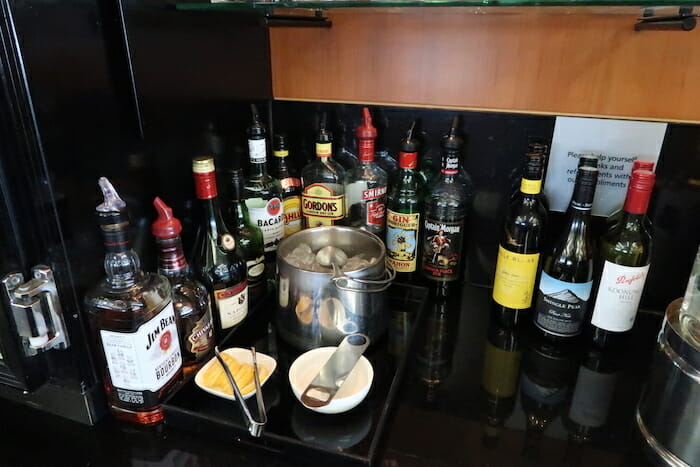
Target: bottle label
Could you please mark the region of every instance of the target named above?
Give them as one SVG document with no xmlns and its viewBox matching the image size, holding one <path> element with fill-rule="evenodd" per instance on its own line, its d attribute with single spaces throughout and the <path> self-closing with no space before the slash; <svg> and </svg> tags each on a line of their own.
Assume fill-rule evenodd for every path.
<svg viewBox="0 0 700 467">
<path fill-rule="evenodd" d="M 208 352 L 214 346 L 214 331 L 212 322 L 210 305 L 208 303 L 207 308 L 207 312 L 196 323 L 187 339 L 186 347 L 188 351 L 197 357 Z"/>
<path fill-rule="evenodd" d="M 443 222 L 427 218 L 424 225 L 425 234 L 423 244 L 422 267 L 424 274 L 431 279 L 442 281 L 453 281 L 458 279 L 460 270 L 459 264 L 463 235 L 463 222 Z"/>
<path fill-rule="evenodd" d="M 284 226 L 283 205 L 279 198 L 275 197 L 265 202 L 259 198 L 253 198 L 245 200 L 249 211 L 251 222 L 259 227 L 262 232 L 264 241 L 264 252 L 275 251 L 279 243 L 284 236 Z"/>
<path fill-rule="evenodd" d="M 264 259 L 265 259 L 264 255 L 260 255 L 259 257 L 246 261 L 247 270 L 247 274 L 248 280 L 252 282 L 256 281 L 260 278 L 263 273 L 265 268 Z"/>
<path fill-rule="evenodd" d="M 399 167 L 405 169 L 415 169 L 417 166 L 417 156 L 418 156 L 417 152 L 408 153 L 404 152 L 400 152 L 399 157 Z"/>
<path fill-rule="evenodd" d="M 459 165 L 459 158 L 455 156 L 447 156 L 445 159 L 445 164 L 441 171 L 444 174 L 451 175 L 455 175 L 458 173 Z"/>
<path fill-rule="evenodd" d="M 359 139 L 358 144 L 358 157 L 359 161 L 364 163 L 373 162 L 375 159 L 375 153 L 374 149 L 375 145 L 373 139 Z"/>
<path fill-rule="evenodd" d="M 528 254 L 521 254 L 512 252 L 500 246 L 499 248 L 493 291 L 493 299 L 502 306 L 514 309 L 525 309 L 531 307 L 533 294 L 537 273 L 537 269 L 540 253 Z"/>
<path fill-rule="evenodd" d="M 508 351 L 497 347 L 488 342 L 485 348 L 484 361 L 484 365 L 482 377 L 482 384 L 487 393 L 493 396 L 500 397 L 511 397 L 515 395 L 517 387 L 521 357 L 521 351 Z"/>
<path fill-rule="evenodd" d="M 300 179 L 296 177 L 288 177 L 280 180 L 281 188 L 285 189 L 296 187 L 300 187 L 301 183 Z"/>
<path fill-rule="evenodd" d="M 546 273 L 542 272 L 536 305 L 535 324 L 541 329 L 553 335 L 563 337 L 572 337 L 580 334 L 586 314 L 593 281 L 582 283 L 571 283 L 555 279 Z"/>
<path fill-rule="evenodd" d="M 248 315 L 248 299 L 247 282 L 243 281 L 242 283 L 228 288 L 216 290 L 214 292 L 216 306 L 218 310 L 222 329 L 227 329 L 232 327 L 241 322 Z"/>
<path fill-rule="evenodd" d="M 297 196 L 294 196 L 284 199 L 283 204 L 284 230 L 285 236 L 288 236 L 301 230 L 302 230 L 302 221 L 303 221 L 301 209 L 301 197 Z"/>
<path fill-rule="evenodd" d="M 302 198 L 302 214 L 307 220 L 307 227 L 314 227 L 326 225 L 333 225 L 345 216 L 344 195 L 334 195 L 332 190 L 321 184 L 312 184 L 305 189 Z"/>
<path fill-rule="evenodd" d="M 265 139 L 254 140 L 250 139 L 248 141 L 249 156 L 252 163 L 264 163 L 266 160 L 266 143 Z"/>
<path fill-rule="evenodd" d="M 387 258 L 389 263 L 396 272 L 415 272 L 417 263 L 417 248 L 420 213 L 408 214 L 399 213 L 388 209 L 387 218 Z"/>
<path fill-rule="evenodd" d="M 366 204 L 366 219 L 365 221 L 367 225 L 384 226 L 386 197 L 387 187 L 383 186 L 364 190 L 362 192 L 362 199 Z"/>
<path fill-rule="evenodd" d="M 289 151 L 287 150 L 275 150 L 274 149 L 273 154 L 275 157 L 282 157 L 280 158 L 286 157 L 289 155 Z"/>
<path fill-rule="evenodd" d="M 542 180 L 531 180 L 524 178 L 522 178 L 520 187 L 520 191 L 525 194 L 539 194 L 541 191 Z"/>
<path fill-rule="evenodd" d="M 594 371 L 584 366 L 580 366 L 569 412 L 569 418 L 577 424 L 588 427 L 602 427 L 606 422 L 615 387 L 617 380 L 617 373 L 613 373 L 607 374 Z"/>
<path fill-rule="evenodd" d="M 633 326 L 645 283 L 649 268 L 649 265 L 638 267 L 634 267 L 619 265 L 609 261 L 605 261 L 591 321 L 594 326 L 608 331 L 623 332 L 630 330 Z"/>
<path fill-rule="evenodd" d="M 332 146 L 332 143 L 316 143 L 316 155 L 319 157 L 330 157 L 332 152 L 331 150 Z"/>
<path fill-rule="evenodd" d="M 113 386 L 127 391 L 118 391 L 118 396 L 123 402 L 131 404 L 144 404 L 144 395 L 139 395 L 138 391 L 158 391 L 175 376 L 182 365 L 182 357 L 176 321 L 176 314 L 171 300 L 158 314 L 143 324 L 134 332 L 120 332 L 100 330 L 100 335 L 110 378 Z"/>
</svg>

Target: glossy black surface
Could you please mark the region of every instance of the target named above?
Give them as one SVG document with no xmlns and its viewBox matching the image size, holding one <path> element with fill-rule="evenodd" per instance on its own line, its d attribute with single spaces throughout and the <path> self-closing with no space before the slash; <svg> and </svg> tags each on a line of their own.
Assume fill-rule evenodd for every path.
<svg viewBox="0 0 700 467">
<path fill-rule="evenodd" d="M 488 312 L 490 299 L 487 289 L 466 287 L 445 301 L 431 295 L 432 306 L 428 307 L 414 339 L 416 344 L 408 355 L 406 373 L 376 464 L 392 466 L 520 465 L 647 466 L 633 415 L 642 385 L 646 378 L 656 333 L 660 324 L 660 316 L 645 313 L 640 316 L 629 347 L 624 351 L 613 354 L 614 366 L 603 365 L 601 358 L 591 358 L 585 341 L 564 347 L 543 343 L 531 335 L 527 328 L 509 332 L 507 347 L 523 351 L 514 403 L 504 411 L 504 425 L 495 436 L 485 436 L 486 414 L 489 408 L 482 381 L 486 340 L 495 341 L 493 324 Z M 117 423 L 110 419 L 93 429 L 85 429 L 24 409 L 3 405 L 3 411 L 17 421 L 16 429 L 3 436 L 3 465 L 38 465 L 56 459 L 75 465 L 145 465 L 215 465 L 248 463 L 252 465 L 337 465 L 352 458 L 354 447 L 335 458 L 319 457 L 290 444 L 283 450 L 271 442 L 267 449 L 251 448 L 257 442 L 244 435 L 214 434 L 203 424 L 194 422 L 187 432 L 166 424 L 153 430 L 143 430 Z M 362 420 L 368 407 L 364 404 L 340 418 L 315 416 L 302 408 L 286 388 L 275 394 L 269 387 L 271 427 L 293 430 L 290 420 L 300 421 L 318 441 L 361 439 L 366 426 Z M 586 431 L 586 437 L 571 421 L 573 395 L 581 382 L 580 373 L 582 364 L 603 374 L 616 373 L 609 410 L 602 427 Z M 525 409 L 532 410 L 533 403 L 523 385 L 523 373 L 541 387 L 548 388 L 562 395 L 547 413 L 550 420 L 541 436 L 527 436 Z M 27 452 L 18 443 L 31 432 L 33 439 L 50 448 L 33 453 L 31 459 L 21 457 Z M 397 321 L 390 331 L 392 351 L 401 350 L 405 328 Z M 238 417 L 238 409 L 232 405 L 218 417 Z M 279 421 L 280 410 L 289 410 L 283 423 Z M 368 438 L 366 434 L 357 446 L 367 447 Z M 214 403 L 203 398 L 200 409 Z M 34 433 L 36 422 L 44 428 Z"/>
</svg>

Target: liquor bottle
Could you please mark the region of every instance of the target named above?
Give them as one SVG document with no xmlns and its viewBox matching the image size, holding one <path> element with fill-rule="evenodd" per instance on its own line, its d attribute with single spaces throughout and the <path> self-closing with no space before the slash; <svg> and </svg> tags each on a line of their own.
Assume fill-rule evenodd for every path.
<svg viewBox="0 0 700 467">
<path fill-rule="evenodd" d="M 95 208 L 106 251 L 104 265 L 106 276 L 85 295 L 85 304 L 89 315 L 91 327 L 96 339 L 103 370 L 103 381 L 110 410 L 116 418 L 144 425 L 159 423 L 164 417 L 161 404 L 182 374 L 182 354 L 177 325 L 177 317 L 171 296 L 171 288 L 168 279 L 159 274 L 145 273 L 141 270 L 139 258 L 132 248 L 129 236 L 129 218 L 126 204 L 105 177 L 98 179 L 105 200 Z"/>
<path fill-rule="evenodd" d="M 158 250 L 158 273 L 166 277 L 170 283 L 174 308 L 179 319 L 179 336 L 182 349 L 183 371 L 187 374 L 197 369 L 199 365 L 208 357 L 215 344 L 209 294 L 206 288 L 200 283 L 191 279 L 188 264 L 184 254 L 180 234 L 182 230 L 182 226 L 179 220 L 173 216 L 172 209 L 165 204 L 160 198 L 156 197 L 153 204 L 159 217 L 152 223 L 152 233 L 156 239 Z"/>
<path fill-rule="evenodd" d="M 594 342 L 602 347 L 614 344 L 615 340 L 621 341 L 621 334 L 632 329 L 650 265 L 652 245 L 652 236 L 645 221 L 649 201 L 655 181 L 655 173 L 645 170 L 636 170 L 631 178 L 624 207 L 624 213 L 619 223 L 601 236 L 599 245 L 602 268 L 591 320 L 591 334 Z"/>
<path fill-rule="evenodd" d="M 422 254 L 422 274 L 431 281 L 446 282 L 456 281 L 460 277 L 462 244 L 464 235 L 464 226 L 466 214 L 466 200 L 468 196 L 465 186 L 457 180 L 459 169 L 459 157 L 464 142 L 457 134 L 458 117 L 455 116 L 448 134 L 444 135 L 441 142 L 442 152 L 442 165 L 441 172 L 432 185 L 425 201 L 425 215 Z"/>
<path fill-rule="evenodd" d="M 492 320 L 489 325 L 484 353 L 482 376 L 482 388 L 486 397 L 484 413 L 484 442 L 488 445 L 496 445 L 506 419 L 510 417 L 514 410 L 516 400 L 522 352 L 518 333 L 515 329 L 504 327 Z"/>
<path fill-rule="evenodd" d="M 594 246 L 590 237 L 590 220 L 598 173 L 597 168 L 584 166 L 578 169 L 575 187 L 569 207 L 567 223 L 563 233 L 543 263 L 533 320 L 536 326 L 548 337 L 554 339 L 565 339 L 580 335 L 587 315 L 589 300 L 593 283 L 594 269 Z"/>
<path fill-rule="evenodd" d="M 573 443 L 580 444 L 588 442 L 603 430 L 606 424 L 619 374 L 619 362 L 616 354 L 612 352 L 605 352 L 595 348 L 588 348 L 585 353 L 579 368 L 570 403 L 563 422 L 569 433 L 569 438 Z"/>
<path fill-rule="evenodd" d="M 321 119 L 316 144 L 316 156 L 315 160 L 306 165 L 302 171 L 302 182 L 303 186 L 302 199 L 302 214 L 305 219 L 306 228 L 343 223 L 345 216 L 345 171 L 342 166 L 332 159 L 332 135 L 326 128 L 326 114 L 324 113 Z"/>
<path fill-rule="evenodd" d="M 546 235 L 548 213 L 540 197 L 542 186 L 544 155 L 536 153 L 528 153 L 525 157 L 525 162 L 519 195 L 512 202 L 507 213 L 504 228 L 504 234 L 499 246 L 493 290 L 493 298 L 496 315 L 501 323 L 507 327 L 518 323 L 522 314 L 530 310 L 540 260 Z"/>
<path fill-rule="evenodd" d="M 348 213 L 348 225 L 366 230 L 383 238 L 385 226 L 385 216 L 388 179 L 386 172 L 375 163 L 375 139 L 377 135 L 377 130 L 372 124 L 371 116 L 368 107 L 363 107 L 363 123 L 356 129 L 356 135 L 358 139 L 359 157 L 359 165 L 348 171 L 346 175 L 346 198 Z"/>
<path fill-rule="evenodd" d="M 249 299 L 251 303 L 256 304 L 262 299 L 267 290 L 267 282 L 265 274 L 265 259 L 263 233 L 250 219 L 248 210 L 243 200 L 243 187 L 244 179 L 242 171 L 239 167 L 238 169 L 229 170 L 230 192 L 229 217 L 236 242 L 236 247 L 246 264 Z"/>
<path fill-rule="evenodd" d="M 510 192 L 509 199 L 511 202 L 516 198 L 520 196 L 520 190 L 524 166 L 519 166 L 510 173 Z M 537 139 L 532 139 L 528 142 L 526 156 L 529 154 L 537 154 L 542 156 L 543 160 L 543 166 L 545 166 L 548 153 L 548 146 L 543 142 Z"/>
<path fill-rule="evenodd" d="M 639 170 L 654 171 L 654 162 L 641 160 L 638 159 L 634 161 L 630 174 L 630 181 L 636 171 Z M 610 214 L 606 220 L 606 227 L 610 229 L 617 225 L 621 221 L 624 211 L 623 206 Z M 648 229 L 651 231 L 652 225 L 647 216 L 645 220 Z M 631 184 L 628 183 L 628 190 L 627 195 L 628 197 Z"/>
<path fill-rule="evenodd" d="M 276 161 L 274 175 L 280 182 L 282 188 L 284 228 L 285 236 L 288 236 L 301 230 L 303 226 L 303 220 L 301 212 L 301 182 L 300 178 L 294 175 L 291 169 L 289 159 L 289 151 L 287 145 L 286 137 L 282 134 L 276 134 L 274 138 L 273 150 L 274 160 Z"/>
<path fill-rule="evenodd" d="M 284 236 L 284 222 L 282 201 L 283 197 L 280 182 L 268 174 L 266 165 L 267 155 L 266 132 L 265 126 L 261 122 L 256 106 L 251 104 L 253 121 L 247 130 L 250 162 L 249 176 L 245 183 L 243 192 L 244 200 L 252 222 L 259 227 L 263 235 L 266 263 L 274 263 L 277 246 Z"/>
<path fill-rule="evenodd" d="M 221 343 L 234 326 L 242 322 L 248 314 L 248 293 L 246 263 L 238 253 L 234 236 L 224 221 L 220 210 L 214 162 L 212 157 L 205 156 L 193 158 L 193 163 L 196 197 L 200 200 L 203 217 L 195 241 L 191 262 L 195 277 L 206 285 L 210 292 L 213 313 L 216 341 Z"/>
<path fill-rule="evenodd" d="M 420 218 L 422 209 L 423 183 L 417 169 L 418 141 L 413 138 L 413 133 L 415 125 L 414 121 L 401 144 L 401 151 L 399 155 L 400 171 L 395 184 L 388 199 L 387 214 L 387 231 L 386 235 L 387 261 L 397 273 L 397 281 L 411 281 L 417 268 L 419 246 Z"/>
</svg>

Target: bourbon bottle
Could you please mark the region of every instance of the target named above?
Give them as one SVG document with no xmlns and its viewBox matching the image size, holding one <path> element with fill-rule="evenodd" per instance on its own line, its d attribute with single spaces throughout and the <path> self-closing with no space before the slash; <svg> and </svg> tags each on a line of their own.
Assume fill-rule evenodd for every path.
<svg viewBox="0 0 700 467">
<path fill-rule="evenodd" d="M 129 236 L 129 222 L 126 204 L 118 195 L 109 181 L 103 177 L 98 181 L 104 195 L 104 202 L 95 208 L 106 251 L 104 265 L 106 277 L 86 294 L 85 302 L 101 359 L 104 385 L 110 409 L 116 418 L 144 425 L 156 424 L 163 420 L 162 402 L 181 375 L 182 355 L 177 324 L 177 318 L 171 297 L 171 285 L 163 275 L 142 272 L 137 254 L 131 247 Z"/>
</svg>

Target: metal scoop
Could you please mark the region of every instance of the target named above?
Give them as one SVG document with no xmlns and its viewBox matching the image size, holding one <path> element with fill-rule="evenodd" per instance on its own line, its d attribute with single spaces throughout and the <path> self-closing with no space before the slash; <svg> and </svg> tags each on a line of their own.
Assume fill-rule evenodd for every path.
<svg viewBox="0 0 700 467">
<path fill-rule="evenodd" d="M 341 343 L 326 362 L 315 377 L 303 392 L 300 399 L 302 403 L 309 407 L 322 407 L 330 403 L 370 343 L 370 339 L 364 334 L 357 333 L 346 336 Z"/>
<path fill-rule="evenodd" d="M 251 414 L 236 382 L 232 375 L 228 366 L 223 359 L 219 351 L 218 346 L 215 346 L 214 351 L 217 359 L 223 368 L 235 395 L 236 402 L 238 402 L 246 422 L 248 430 L 253 437 L 260 437 L 267 422 L 266 412 L 260 384 L 255 348 L 251 346 L 254 374 L 254 379 L 256 391 L 256 398 L 258 409 L 258 420 L 254 419 Z"/>
</svg>

